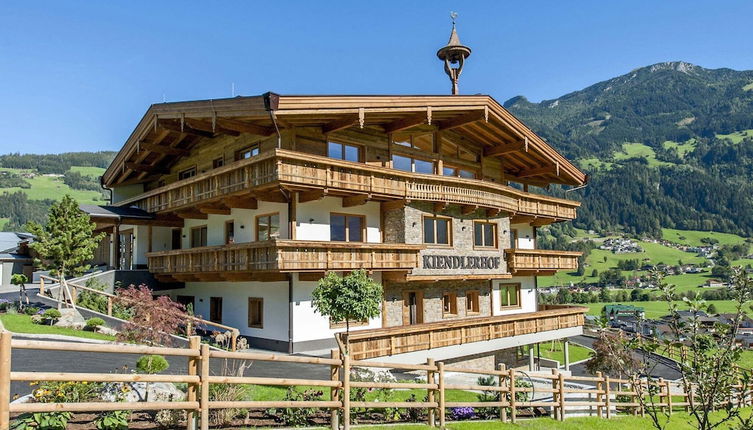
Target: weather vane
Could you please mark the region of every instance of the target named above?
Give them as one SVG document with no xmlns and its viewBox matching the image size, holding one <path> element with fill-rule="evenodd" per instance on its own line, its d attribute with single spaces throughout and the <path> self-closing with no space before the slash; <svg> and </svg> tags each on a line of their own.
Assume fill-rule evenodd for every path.
<svg viewBox="0 0 753 430">
<path fill-rule="evenodd" d="M 438 58 L 444 62 L 444 68 L 452 83 L 452 95 L 458 95 L 458 79 L 462 71 L 464 65 L 464 61 L 471 53 L 471 49 L 461 44 L 455 28 L 456 21 L 458 14 L 451 10 L 450 15 L 453 26 L 448 44 L 442 48 L 438 50 L 437 54 Z"/>
</svg>

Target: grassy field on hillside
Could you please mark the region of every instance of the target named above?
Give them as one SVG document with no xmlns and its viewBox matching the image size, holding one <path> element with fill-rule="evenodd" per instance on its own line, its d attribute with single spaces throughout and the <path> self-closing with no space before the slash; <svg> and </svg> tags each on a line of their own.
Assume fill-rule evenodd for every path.
<svg viewBox="0 0 753 430">
<path fill-rule="evenodd" d="M 668 314 L 668 304 L 663 301 L 650 301 L 642 302 L 638 301 L 634 302 L 628 301 L 619 304 L 632 305 L 644 308 L 646 319 L 656 319 Z M 729 300 L 723 300 L 719 301 L 707 301 L 706 304 L 714 304 L 718 313 L 731 313 L 735 311 L 735 306 L 733 301 Z M 615 303 L 591 303 L 581 305 L 589 308 L 588 314 L 593 315 L 600 316 L 602 308 L 608 304 L 617 304 Z M 684 303 L 678 302 L 678 308 L 681 310 L 688 308 Z M 746 307 L 746 313 L 752 315 L 753 311 Z"/>
<path fill-rule="evenodd" d="M 727 139 L 736 144 L 740 143 L 743 139 L 748 138 L 753 138 L 753 129 L 747 129 L 749 130 L 744 130 L 728 134 L 718 134 L 715 136 L 719 139 Z"/>
<path fill-rule="evenodd" d="M 86 166 L 73 166 L 69 169 L 72 171 L 77 172 L 85 176 L 98 177 L 102 175 L 106 169 L 98 167 Z"/>
<path fill-rule="evenodd" d="M 613 157 L 616 161 L 634 158 L 645 158 L 647 161 L 649 166 L 653 167 L 664 166 L 669 166 L 674 164 L 663 161 L 657 159 L 654 149 L 642 143 L 624 143 L 622 146 L 622 151 L 615 153 Z"/>
<path fill-rule="evenodd" d="M 26 189 L 18 187 L 0 188 L 0 192 L 10 192 L 23 191 L 31 200 L 41 200 L 48 199 L 57 200 L 61 199 L 63 195 L 69 194 L 81 204 L 100 204 L 104 202 L 101 192 L 97 191 L 74 190 L 66 185 L 63 181 L 62 176 L 52 175 L 37 175 L 33 178 L 25 180 L 31 184 L 31 188 Z M 9 171 L 18 174 L 29 172 L 28 170 L 4 168 L 0 170 Z M 92 168 L 82 168 L 86 170 Z"/>
<path fill-rule="evenodd" d="M 714 232 L 698 231 L 690 231 L 664 228 L 662 231 L 662 238 L 676 243 L 691 246 L 701 246 L 705 244 L 701 242 L 701 239 L 710 238 L 718 240 L 720 245 L 731 245 L 740 244 L 745 242 L 745 238 L 734 234 Z"/>
<path fill-rule="evenodd" d="M 695 139 L 696 138 L 692 138 L 682 143 L 671 141 L 667 141 L 663 142 L 662 146 L 666 149 L 670 149 L 674 148 L 677 152 L 680 157 L 684 157 L 687 153 L 692 152 L 695 148 L 697 143 Z"/>
</svg>

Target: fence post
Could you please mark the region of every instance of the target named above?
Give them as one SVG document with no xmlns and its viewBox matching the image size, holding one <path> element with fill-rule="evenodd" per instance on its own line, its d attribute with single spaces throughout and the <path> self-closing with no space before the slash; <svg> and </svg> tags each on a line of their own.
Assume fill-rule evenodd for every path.
<svg viewBox="0 0 753 430">
<path fill-rule="evenodd" d="M 445 402 L 444 363 L 439 361 L 438 366 L 438 382 L 439 400 L 438 404 L 439 414 L 439 425 L 440 429 L 445 429 L 445 423 L 446 419 L 445 412 Z"/>
<path fill-rule="evenodd" d="M 513 424 L 517 423 L 516 422 L 516 403 L 515 380 L 515 369 L 510 369 L 508 378 L 509 382 L 510 404 L 510 419 Z"/>
<path fill-rule="evenodd" d="M 596 387 L 597 391 L 596 398 L 597 404 L 596 408 L 598 417 L 602 419 L 603 413 L 603 408 L 601 404 L 604 397 L 602 393 L 603 389 L 602 376 L 602 372 L 598 371 L 597 370 L 596 375 L 598 379 L 596 383 Z"/>
<path fill-rule="evenodd" d="M 427 422 L 430 427 L 435 427 L 435 408 L 429 408 L 427 415 Z M 427 370 L 427 384 L 435 384 L 435 372 L 432 370 Z M 430 388 L 427 391 L 427 398 L 428 402 L 433 403 L 435 400 L 435 390 Z M 427 358 L 427 366 L 435 367 L 435 361 L 431 358 Z"/>
<path fill-rule="evenodd" d="M 231 350 L 236 353 L 237 347 L 237 340 L 239 335 L 239 331 L 237 329 L 233 329 L 232 331 L 231 340 Z"/>
<path fill-rule="evenodd" d="M 351 368 L 349 355 L 343 355 L 342 378 L 343 397 L 342 401 L 343 413 L 343 430 L 350 430 L 350 374 Z"/>
<path fill-rule="evenodd" d="M 330 415 L 331 423 L 331 430 L 338 430 L 339 426 L 339 406 L 331 409 Z M 341 366 L 335 364 L 330 366 L 330 379 L 333 381 L 340 381 L 340 376 L 339 371 Z M 332 387 L 330 391 L 331 399 L 334 402 L 339 400 L 339 392 L 337 387 Z M 340 354 L 338 349 L 331 349 L 331 359 L 340 359 Z"/>
<path fill-rule="evenodd" d="M 666 393 L 666 398 L 668 411 L 668 415 L 671 416 L 673 407 L 672 408 L 672 403 L 671 386 L 670 381 L 665 381 Z"/>
<path fill-rule="evenodd" d="M 4 430 L 10 428 L 10 389 L 11 357 L 11 343 L 12 333 L 4 330 L 0 335 L 0 429 Z"/>
<path fill-rule="evenodd" d="M 658 385 L 658 398 L 661 412 L 663 413 L 666 411 L 665 404 L 666 406 L 666 402 L 664 399 L 664 380 L 663 378 L 659 378 Z"/>
<path fill-rule="evenodd" d="M 563 421 L 565 417 L 565 400 L 564 373 L 558 373 L 558 377 L 559 383 L 558 381 L 559 395 L 559 415 L 560 421 Z"/>
<path fill-rule="evenodd" d="M 558 419 L 560 411 L 558 411 L 558 403 L 559 405 L 558 396 L 559 392 L 558 385 L 559 380 L 557 377 L 559 372 L 557 368 L 552 368 L 551 372 L 553 376 L 551 379 L 552 389 L 552 419 Z"/>
<path fill-rule="evenodd" d="M 610 389 L 610 378 L 608 375 L 604 377 L 605 404 L 606 412 L 606 417 L 607 419 L 611 418 L 611 401 L 610 396 L 611 398 Z"/>
<path fill-rule="evenodd" d="M 199 372 L 199 356 L 190 356 L 188 359 L 188 376 L 197 376 Z M 187 386 L 187 396 L 186 400 L 190 402 L 196 402 L 197 398 L 198 384 L 190 383 Z M 187 430 L 194 430 L 196 427 L 196 411 L 188 410 L 187 413 Z M 200 350 L 201 342 L 201 338 L 197 336 L 191 336 L 189 339 L 189 343 L 188 348 L 194 350 Z"/>
<path fill-rule="evenodd" d="M 209 401 L 209 384 L 208 380 L 209 376 L 209 353 L 210 353 L 208 344 L 201 344 L 201 373 L 200 377 L 201 381 L 200 402 L 200 430 L 208 430 L 209 426 L 209 409 L 208 405 Z"/>
<path fill-rule="evenodd" d="M 499 409 L 500 419 L 503 422 L 507 421 L 507 408 L 504 404 L 507 397 L 507 393 L 502 391 L 499 392 L 500 402 L 501 405 Z M 504 386 L 504 382 L 506 371 L 506 366 L 503 362 L 498 365 L 499 376 L 498 377 L 498 385 L 500 389 Z"/>
</svg>

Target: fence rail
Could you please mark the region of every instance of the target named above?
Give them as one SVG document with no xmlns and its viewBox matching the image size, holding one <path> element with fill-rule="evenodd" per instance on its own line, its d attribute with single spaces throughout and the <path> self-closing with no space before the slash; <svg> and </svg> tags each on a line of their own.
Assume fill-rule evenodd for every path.
<svg viewBox="0 0 753 430">
<path fill-rule="evenodd" d="M 409 408 L 426 410 L 426 424 L 444 428 L 447 421 L 446 409 L 463 407 L 496 409 L 500 420 L 515 422 L 522 411 L 531 408 L 548 408 L 553 418 L 563 420 L 569 410 L 591 409 L 598 417 L 610 418 L 616 411 L 644 415 L 638 396 L 649 393 L 645 388 L 649 383 L 658 388 L 652 407 L 664 408 L 668 411 L 688 409 L 693 396 L 683 392 L 680 384 L 675 381 L 618 379 L 599 374 L 593 377 L 567 376 L 554 368 L 551 375 L 537 375 L 536 379 L 544 382 L 547 386 L 521 386 L 515 382 L 525 375 L 514 369 L 508 369 L 502 364 L 496 369 L 475 369 L 445 365 L 430 359 L 424 364 L 402 364 L 354 360 L 334 349 L 329 358 L 304 357 L 257 353 L 213 351 L 196 336 L 190 338 L 188 348 L 168 348 L 132 345 L 89 344 L 20 340 L 14 340 L 8 331 L 0 334 L 0 430 L 9 428 L 12 414 L 43 412 L 96 412 L 122 410 L 138 411 L 176 409 L 187 411 L 187 428 L 192 429 L 196 420 L 201 430 L 209 429 L 209 411 L 216 409 L 318 408 L 328 410 L 332 429 L 349 429 L 353 408 Z M 186 373 L 169 375 L 144 375 L 101 373 L 43 372 L 14 372 L 11 368 L 12 351 L 21 349 L 78 351 L 94 353 L 151 354 L 185 357 L 188 365 Z M 120 382 L 182 382 L 187 384 L 187 395 L 184 401 L 44 403 L 10 403 L 10 386 L 12 381 L 39 381 Z M 230 376 L 209 374 L 211 359 L 228 359 L 302 363 L 329 368 L 329 378 L 321 379 L 290 378 L 286 379 L 234 375 Z M 252 384 L 270 386 L 315 386 L 329 389 L 330 400 L 291 401 L 273 400 L 220 401 L 209 399 L 210 384 Z M 417 389 L 426 391 L 425 401 L 395 401 L 391 402 L 351 401 L 351 391 L 357 388 Z M 351 381 L 351 370 L 359 367 L 399 369 L 417 372 L 427 382 Z M 447 390 L 467 390 L 500 393 L 493 401 L 447 401 Z M 473 384 L 447 383 L 448 372 L 492 376 L 497 382 L 492 386 Z M 741 405 L 752 405 L 751 387 L 738 382 L 729 403 Z M 547 397 L 534 398 L 534 393 L 545 393 Z"/>
</svg>

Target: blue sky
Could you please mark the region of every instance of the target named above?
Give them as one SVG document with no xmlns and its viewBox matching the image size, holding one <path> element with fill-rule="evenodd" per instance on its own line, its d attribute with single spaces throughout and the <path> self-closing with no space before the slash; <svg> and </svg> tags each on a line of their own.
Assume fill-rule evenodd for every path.
<svg viewBox="0 0 753 430">
<path fill-rule="evenodd" d="M 148 106 L 155 102 L 230 97 L 233 82 L 238 95 L 254 95 L 269 91 L 288 94 L 448 94 L 450 85 L 434 52 L 446 42 L 450 31 L 449 11 L 457 10 L 460 40 L 474 49 L 459 83 L 461 94 L 489 93 L 501 102 L 519 94 L 534 100 L 550 99 L 640 67 L 662 61 L 683 60 L 711 68 L 753 69 L 753 48 L 750 35 L 751 1 L 525 1 L 376 1 L 372 2 L 280 1 L 3 1 L 0 8 L 0 153 L 17 152 L 47 153 L 81 150 L 118 150 Z"/>
</svg>

